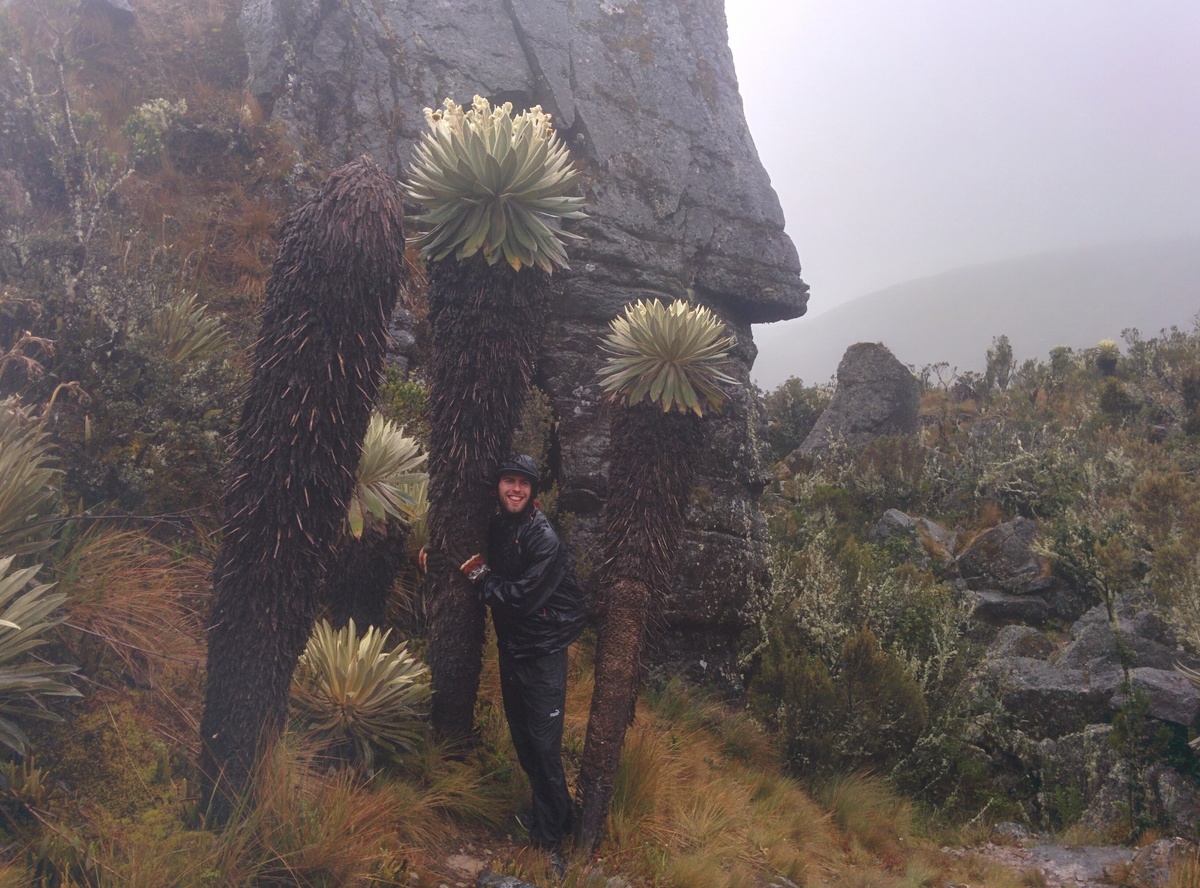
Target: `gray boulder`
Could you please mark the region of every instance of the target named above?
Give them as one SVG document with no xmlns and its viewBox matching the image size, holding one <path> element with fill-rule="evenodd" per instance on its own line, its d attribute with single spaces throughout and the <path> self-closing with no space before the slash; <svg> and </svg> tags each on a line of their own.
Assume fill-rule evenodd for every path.
<svg viewBox="0 0 1200 888">
<path fill-rule="evenodd" d="M 82 11 L 104 16 L 116 27 L 122 29 L 130 28 L 136 23 L 137 17 L 136 11 L 128 0 L 85 0 L 79 5 Z"/>
<path fill-rule="evenodd" d="M 1049 821 L 1068 822 L 1077 816 L 1080 824 L 1100 834 L 1117 834 L 1128 832 L 1130 825 L 1130 804 L 1154 821 L 1181 834 L 1193 834 L 1200 819 L 1200 800 L 1197 795 L 1198 781 L 1161 764 L 1153 764 L 1135 774 L 1128 760 L 1122 757 L 1112 740 L 1113 727 L 1107 725 L 1092 725 L 1082 731 L 1055 739 L 1042 740 L 1037 746 L 1035 768 L 1041 789 L 1037 798 L 1042 813 Z M 1157 851 L 1147 853 L 1136 865 L 1148 875 L 1153 871 L 1161 871 L 1169 849 L 1161 846 Z M 1162 884 L 1160 879 L 1147 879 L 1133 884 Z"/>
<path fill-rule="evenodd" d="M 837 368 L 835 392 L 830 403 L 797 451 L 800 455 L 819 455 L 837 443 L 853 446 L 861 446 L 880 436 L 911 435 L 917 431 L 920 401 L 920 386 L 915 376 L 881 343 L 856 343 L 847 349 Z"/>
<path fill-rule="evenodd" d="M 867 536 L 871 541 L 882 544 L 893 542 L 903 547 L 907 556 L 920 566 L 925 567 L 929 565 L 929 558 L 921 543 L 916 520 L 897 509 L 888 509 Z"/>
<path fill-rule="evenodd" d="M 1200 711 L 1200 692 L 1178 671 L 1142 667 L 1131 670 L 1130 679 L 1133 689 L 1144 695 L 1147 707 L 1146 712 L 1149 717 L 1189 728 L 1194 727 Z M 1126 694 L 1119 692 L 1113 696 L 1110 705 L 1113 710 L 1118 710 L 1126 703 Z"/>
<path fill-rule="evenodd" d="M 1154 764 L 1136 773 L 1128 761 L 1114 758 L 1095 791 L 1083 797 L 1085 808 L 1079 820 L 1080 824 L 1097 833 L 1121 833 L 1130 830 L 1130 805 L 1145 818 L 1183 835 L 1196 835 L 1196 825 L 1200 820 L 1200 782 L 1163 764 Z"/>
<path fill-rule="evenodd" d="M 1020 595 L 1006 592 L 983 590 L 966 592 L 966 597 L 971 604 L 970 621 L 972 637 L 987 639 L 999 627 L 1018 625 L 1044 625 L 1051 617 L 1051 609 L 1043 598 L 1030 595 Z"/>
<path fill-rule="evenodd" d="M 927 518 L 910 516 L 897 509 L 888 509 L 869 533 L 869 540 L 878 543 L 886 543 L 892 540 L 899 540 L 910 552 L 915 562 L 922 566 L 928 566 L 932 560 L 944 566 L 953 562 L 953 551 L 956 544 L 956 535 Z"/>
<path fill-rule="evenodd" d="M 985 657 L 990 660 L 995 660 L 1012 657 L 1023 657 L 1046 660 L 1057 650 L 1057 645 L 1050 637 L 1031 627 L 1023 625 L 1007 625 L 999 631 L 986 650 Z"/>
<path fill-rule="evenodd" d="M 1094 806 L 1094 819 L 1101 820 L 1108 815 L 1108 798 L 1113 795 L 1113 775 L 1118 772 L 1120 757 L 1111 739 L 1112 726 L 1098 724 L 1055 738 L 1043 739 L 1037 744 L 1032 767 L 1036 774 L 1039 786 L 1038 804 L 1047 826 L 1072 820 Z"/>
<path fill-rule="evenodd" d="M 1197 850 L 1195 844 L 1179 836 L 1171 838 L 1162 838 L 1138 850 L 1129 868 L 1124 872 L 1113 873 L 1116 878 L 1110 879 L 1109 883 L 1116 883 L 1123 876 L 1130 884 L 1152 886 L 1166 886 L 1170 884 L 1172 871 L 1177 870 L 1189 859 L 1194 860 Z M 1193 816 L 1189 823 L 1196 823 L 1195 796 L 1195 784 L 1191 788 Z"/>
<path fill-rule="evenodd" d="M 475 94 L 520 106 L 539 104 L 548 110 L 585 173 L 588 219 L 575 227 L 588 240 L 571 248 L 571 270 L 554 276 L 562 282 L 536 378 L 555 408 L 552 472 L 581 565 L 598 564 L 598 521 L 607 493 L 608 418 L 595 377 L 599 336 L 624 305 L 639 298 L 688 299 L 711 306 L 738 337 L 733 374 L 743 385 L 711 424 L 712 442 L 700 468 L 698 486 L 711 492 L 712 507 L 694 510 L 682 564 L 703 566 L 681 576 L 671 600 L 664 603 L 669 642 L 656 650 L 701 672 L 722 658 L 719 674 L 731 673 L 736 638 L 755 621 L 768 592 L 766 528 L 756 501 L 768 479 L 765 448 L 757 436 L 761 411 L 746 386 L 755 354 L 750 325 L 801 316 L 808 300 L 795 248 L 785 233 L 781 208 L 756 152 L 743 115 L 721 4 L 538 0 L 475 4 L 398 0 L 384 4 L 348 4 L 311 0 L 243 0 L 240 23 L 249 62 L 248 88 L 273 120 L 282 123 L 295 145 L 315 146 L 329 166 L 367 151 L 400 176 L 425 125 L 422 108 L 439 106 L 446 96 L 467 104 Z"/>
<path fill-rule="evenodd" d="M 1119 668 L 1096 673 L 1080 670 L 1059 668 L 1043 660 L 1027 657 L 1011 657 L 985 662 L 985 668 L 997 685 L 1002 706 L 1014 716 L 1020 728 L 1032 738 L 1054 738 L 1083 730 L 1088 725 L 1106 722 L 1110 716 L 1110 701 L 1122 677 Z"/>
<path fill-rule="evenodd" d="M 1121 644 L 1132 666 L 1166 670 L 1172 669 L 1175 662 L 1185 656 L 1179 651 L 1176 632 L 1139 593 L 1120 596 L 1115 608 Z M 1118 653 L 1118 638 L 1110 622 L 1107 609 L 1098 604 L 1085 613 L 1070 629 L 1072 639 L 1056 659 L 1058 665 L 1068 668 L 1106 668 L 1120 665 Z"/>
<path fill-rule="evenodd" d="M 513 876 L 505 875 L 489 870 L 485 870 L 479 874 L 475 882 L 476 888 L 536 888 L 536 886 Z"/>
<path fill-rule="evenodd" d="M 1034 553 L 1032 545 L 1038 531 L 1037 522 L 1019 517 L 1008 522 L 986 530 L 973 540 L 957 558 L 958 572 L 969 589 L 992 589 L 1017 594 L 1036 592 L 1047 588 L 1048 567 L 1044 559 Z"/>
<path fill-rule="evenodd" d="M 870 539 L 875 542 L 883 542 L 898 537 L 915 541 L 917 537 L 916 521 L 905 513 L 897 509 L 888 509 L 869 534 Z"/>
</svg>

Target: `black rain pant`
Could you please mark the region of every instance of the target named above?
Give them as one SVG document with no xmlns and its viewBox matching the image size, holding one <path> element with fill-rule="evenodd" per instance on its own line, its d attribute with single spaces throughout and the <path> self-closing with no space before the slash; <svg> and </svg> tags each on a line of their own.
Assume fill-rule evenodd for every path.
<svg viewBox="0 0 1200 888">
<path fill-rule="evenodd" d="M 515 659 L 501 652 L 498 660 L 503 702 L 512 740 L 521 766 L 528 776 L 532 790 L 533 823 L 530 830 L 530 841 L 538 847 L 557 848 L 572 829 L 572 805 L 562 764 L 562 748 L 567 672 L 567 649 L 532 659 Z"/>
</svg>

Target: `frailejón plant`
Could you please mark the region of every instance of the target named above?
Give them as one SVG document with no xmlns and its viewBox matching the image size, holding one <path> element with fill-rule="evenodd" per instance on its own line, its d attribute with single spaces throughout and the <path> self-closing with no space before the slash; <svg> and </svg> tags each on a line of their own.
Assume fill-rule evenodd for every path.
<svg viewBox="0 0 1200 888">
<path fill-rule="evenodd" d="M 644 400 L 660 405 L 664 412 L 676 409 L 701 415 L 708 406 L 718 410 L 726 398 L 718 384 L 736 382 L 722 370 L 734 341 L 710 309 L 677 300 L 666 306 L 656 299 L 649 302 L 643 301 L 627 306 L 625 312 L 610 323 L 611 331 L 600 346 L 609 356 L 599 375 L 604 389 L 632 406 Z"/>
<path fill-rule="evenodd" d="M 208 311 L 207 304 L 197 304 L 197 294 L 180 294 L 170 301 L 156 309 L 151 318 L 150 333 L 167 359 L 176 364 L 211 358 L 224 349 L 227 339 L 221 319 Z"/>
<path fill-rule="evenodd" d="M 51 593 L 52 584 L 32 584 L 40 565 L 18 570 L 9 574 L 13 556 L 0 559 L 0 743 L 23 755 L 30 741 L 18 723 L 18 719 L 31 718 L 58 721 L 59 716 L 33 704 L 35 696 L 81 697 L 75 688 L 61 681 L 60 677 L 74 672 L 78 667 L 71 665 L 56 665 L 28 659 L 24 655 L 45 643 L 44 633 L 62 621 L 49 615 L 66 599 L 65 593 Z"/>
<path fill-rule="evenodd" d="M 675 564 L 683 542 L 684 520 L 704 442 L 704 415 L 720 407 L 727 397 L 719 385 L 736 381 L 722 370 L 734 340 L 709 309 L 677 301 L 666 307 L 657 300 L 633 304 L 612 322 L 610 334 L 601 345 L 610 357 L 599 373 L 601 384 L 620 405 L 612 412 L 610 487 L 604 515 L 604 561 L 598 586 L 602 590 L 600 627 L 595 655 L 595 684 L 578 783 L 581 797 L 580 830 L 583 848 L 594 849 L 598 845 L 613 796 L 621 749 L 636 700 L 646 628 L 653 604 L 667 594 L 675 578 Z"/>
<path fill-rule="evenodd" d="M 420 490 L 427 482 L 427 474 L 416 471 L 427 459 L 415 439 L 404 435 L 402 428 L 375 412 L 371 417 L 364 440 L 357 471 L 357 483 L 348 507 L 347 523 L 353 538 L 361 538 L 367 520 L 384 521 L 390 517 L 408 523 L 421 511 L 418 501 Z"/>
<path fill-rule="evenodd" d="M 427 668 L 402 645 L 389 651 L 384 648 L 390 632 L 370 627 L 359 637 L 352 618 L 343 629 L 335 630 L 325 619 L 318 622 L 297 667 L 293 696 L 297 708 L 310 721 L 313 735 L 333 747 L 350 743 L 358 759 L 369 770 L 373 770 L 377 752 L 391 758 L 417 747 L 425 725 L 424 705 L 431 695 Z"/>
<path fill-rule="evenodd" d="M 427 229 L 412 242 L 430 259 L 436 262 L 453 254 L 459 261 L 482 251 L 490 266 L 503 257 L 515 270 L 534 265 L 549 273 L 568 264 L 561 238 L 579 238 L 561 228 L 561 221 L 582 218 L 582 198 L 567 195 L 579 177 L 565 144 L 551 128 L 551 117 L 538 106 L 514 115 L 511 102 L 493 108 L 487 100 L 477 95 L 468 109 L 447 98 L 442 111 L 424 110 L 430 129 L 416 147 L 405 195 L 428 208 L 428 212 L 414 218 Z"/>
<path fill-rule="evenodd" d="M 61 471 L 55 468 L 46 437 L 39 428 L 29 423 L 15 400 L 0 402 L 0 552 L 16 556 L 45 548 L 59 507 L 59 483 Z"/>
</svg>

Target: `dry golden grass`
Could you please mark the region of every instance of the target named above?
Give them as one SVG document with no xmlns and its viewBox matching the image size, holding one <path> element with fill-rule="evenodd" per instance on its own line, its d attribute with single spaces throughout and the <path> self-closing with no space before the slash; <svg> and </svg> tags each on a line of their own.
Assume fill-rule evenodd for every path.
<svg viewBox="0 0 1200 888">
<path fill-rule="evenodd" d="M 68 594 L 68 617 L 65 625 L 81 634 L 83 659 L 90 662 L 93 673 L 115 663 L 143 686 L 158 687 L 165 672 L 176 682 L 182 673 L 194 675 L 203 658 L 199 617 L 189 605 L 208 585 L 209 564 L 192 558 L 176 557 L 169 547 L 139 531 L 100 529 L 89 531 L 73 545 L 60 566 L 59 588 Z"/>
<path fill-rule="evenodd" d="M 514 840 L 513 814 L 528 803 L 528 786 L 514 755 L 503 716 L 494 649 L 487 650 L 477 713 L 482 740 L 476 754 L 454 758 L 432 744 L 369 783 L 352 771 L 332 771 L 298 740 L 288 735 L 258 775 L 258 805 L 218 832 L 184 828 L 189 786 L 178 767 L 155 767 L 153 737 L 183 731 L 160 702 L 186 696 L 199 682 L 178 664 L 200 661 L 199 625 L 185 602 L 202 598 L 208 583 L 204 558 L 185 557 L 137 532 L 107 530 L 87 534 L 66 557 L 63 580 L 77 597 L 69 620 L 93 646 L 92 659 L 142 676 L 126 707 L 147 722 L 145 742 L 121 745 L 128 766 L 104 779 L 130 781 L 125 791 L 114 783 L 110 795 L 156 799 L 157 807 L 136 816 L 136 827 L 95 813 L 60 812 L 63 818 L 81 820 L 101 839 L 105 866 L 129 886 L 379 884 L 417 872 L 423 880 L 441 878 L 444 859 L 467 844 L 501 849 L 494 867 L 541 886 L 555 884 L 544 857 Z M 879 888 L 926 888 L 950 880 L 982 888 L 1020 888 L 1016 874 L 974 859 L 948 860 L 914 833 L 911 807 L 877 778 L 856 774 L 831 782 L 815 798 L 798 781 L 785 777 L 769 740 L 750 718 L 677 683 L 645 695 L 627 736 L 607 836 L 598 857 L 570 857 L 566 886 L 601 886 L 609 875 L 622 874 L 634 885 L 756 888 L 782 876 L 797 884 Z M 564 747 L 570 781 L 578 771 L 592 687 L 590 646 L 582 643 L 572 651 Z M 190 750 L 195 725 L 171 747 Z M 100 688 L 91 708 L 105 706 Z"/>
<path fill-rule="evenodd" d="M 223 886 L 368 885 L 379 870 L 405 858 L 410 848 L 395 828 L 394 810 L 403 800 L 384 786 L 367 785 L 352 771 L 325 772 L 312 752 L 287 737 L 263 762 L 255 780 L 257 803 L 253 810 L 242 810 L 220 831 L 175 830 L 154 842 L 142 833 L 110 868 L 118 884 L 132 888 L 161 888 L 210 884 Z"/>
<path fill-rule="evenodd" d="M 1193 847 L 1191 851 L 1175 863 L 1169 874 L 1167 888 L 1200 888 L 1200 849 Z"/>
<path fill-rule="evenodd" d="M 912 837 L 913 817 L 911 805 L 888 788 L 884 781 L 869 774 L 855 773 L 835 779 L 822 789 L 821 800 L 829 810 L 831 818 L 849 837 L 869 853 L 894 857 L 899 854 L 899 845 Z"/>
<path fill-rule="evenodd" d="M 493 867 L 537 885 L 556 885 L 544 856 L 513 839 L 512 813 L 526 805 L 529 791 L 511 749 L 502 713 L 494 656 L 486 657 L 478 711 L 483 739 L 477 754 L 452 759 L 434 744 L 369 782 L 351 770 L 331 770 L 302 741 L 288 734 L 257 776 L 258 805 L 217 832 L 184 828 L 188 784 L 174 771 L 154 778 L 153 739 L 127 747 L 129 792 L 163 799 L 156 808 L 119 823 L 110 816 L 61 812 L 64 819 L 81 817 L 102 841 L 104 865 L 128 886 L 357 885 L 406 883 L 410 871 L 437 885 L 447 857 L 467 845 L 499 849 Z M 731 712 L 679 685 L 646 697 L 627 736 L 609 833 L 598 857 L 570 856 L 565 887 L 594 888 L 619 873 L 633 885 L 756 888 L 782 876 L 798 884 L 877 888 L 929 888 L 949 881 L 970 883 L 975 888 L 1020 888 L 1016 874 L 975 858 L 951 860 L 914 834 L 911 809 L 879 779 L 857 774 L 831 783 L 816 799 L 800 783 L 783 775 L 768 741 L 742 713 Z M 590 650 L 582 646 L 572 654 L 566 747 L 570 773 L 581 750 L 590 688 Z M 150 579 L 159 550 L 131 535 L 107 534 L 80 547 L 90 564 L 130 558 L 131 574 Z M 125 694 L 163 695 L 160 687 Z"/>
</svg>

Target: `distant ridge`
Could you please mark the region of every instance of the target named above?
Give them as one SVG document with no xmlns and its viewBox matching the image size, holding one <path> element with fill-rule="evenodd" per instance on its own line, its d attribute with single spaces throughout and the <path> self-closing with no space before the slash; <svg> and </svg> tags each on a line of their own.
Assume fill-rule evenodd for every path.
<svg viewBox="0 0 1200 888">
<path fill-rule="evenodd" d="M 1191 330 L 1200 306 L 1200 239 L 1110 245 L 1034 255 L 963 268 L 886 288 L 858 298 L 814 318 L 756 327 L 754 335 L 760 351 L 752 375 L 762 388 L 771 390 L 791 375 L 811 384 L 829 380 L 847 346 L 860 341 L 883 341 L 901 361 L 919 367 L 942 360 L 961 370 L 983 370 L 986 351 L 995 336 L 1008 335 L 1018 363 L 1028 358 L 1046 359 L 1051 348 L 1060 345 L 1082 348 L 1093 346 L 1103 337 L 1119 340 L 1122 329 L 1135 327 L 1147 338 L 1172 325 Z"/>
</svg>

